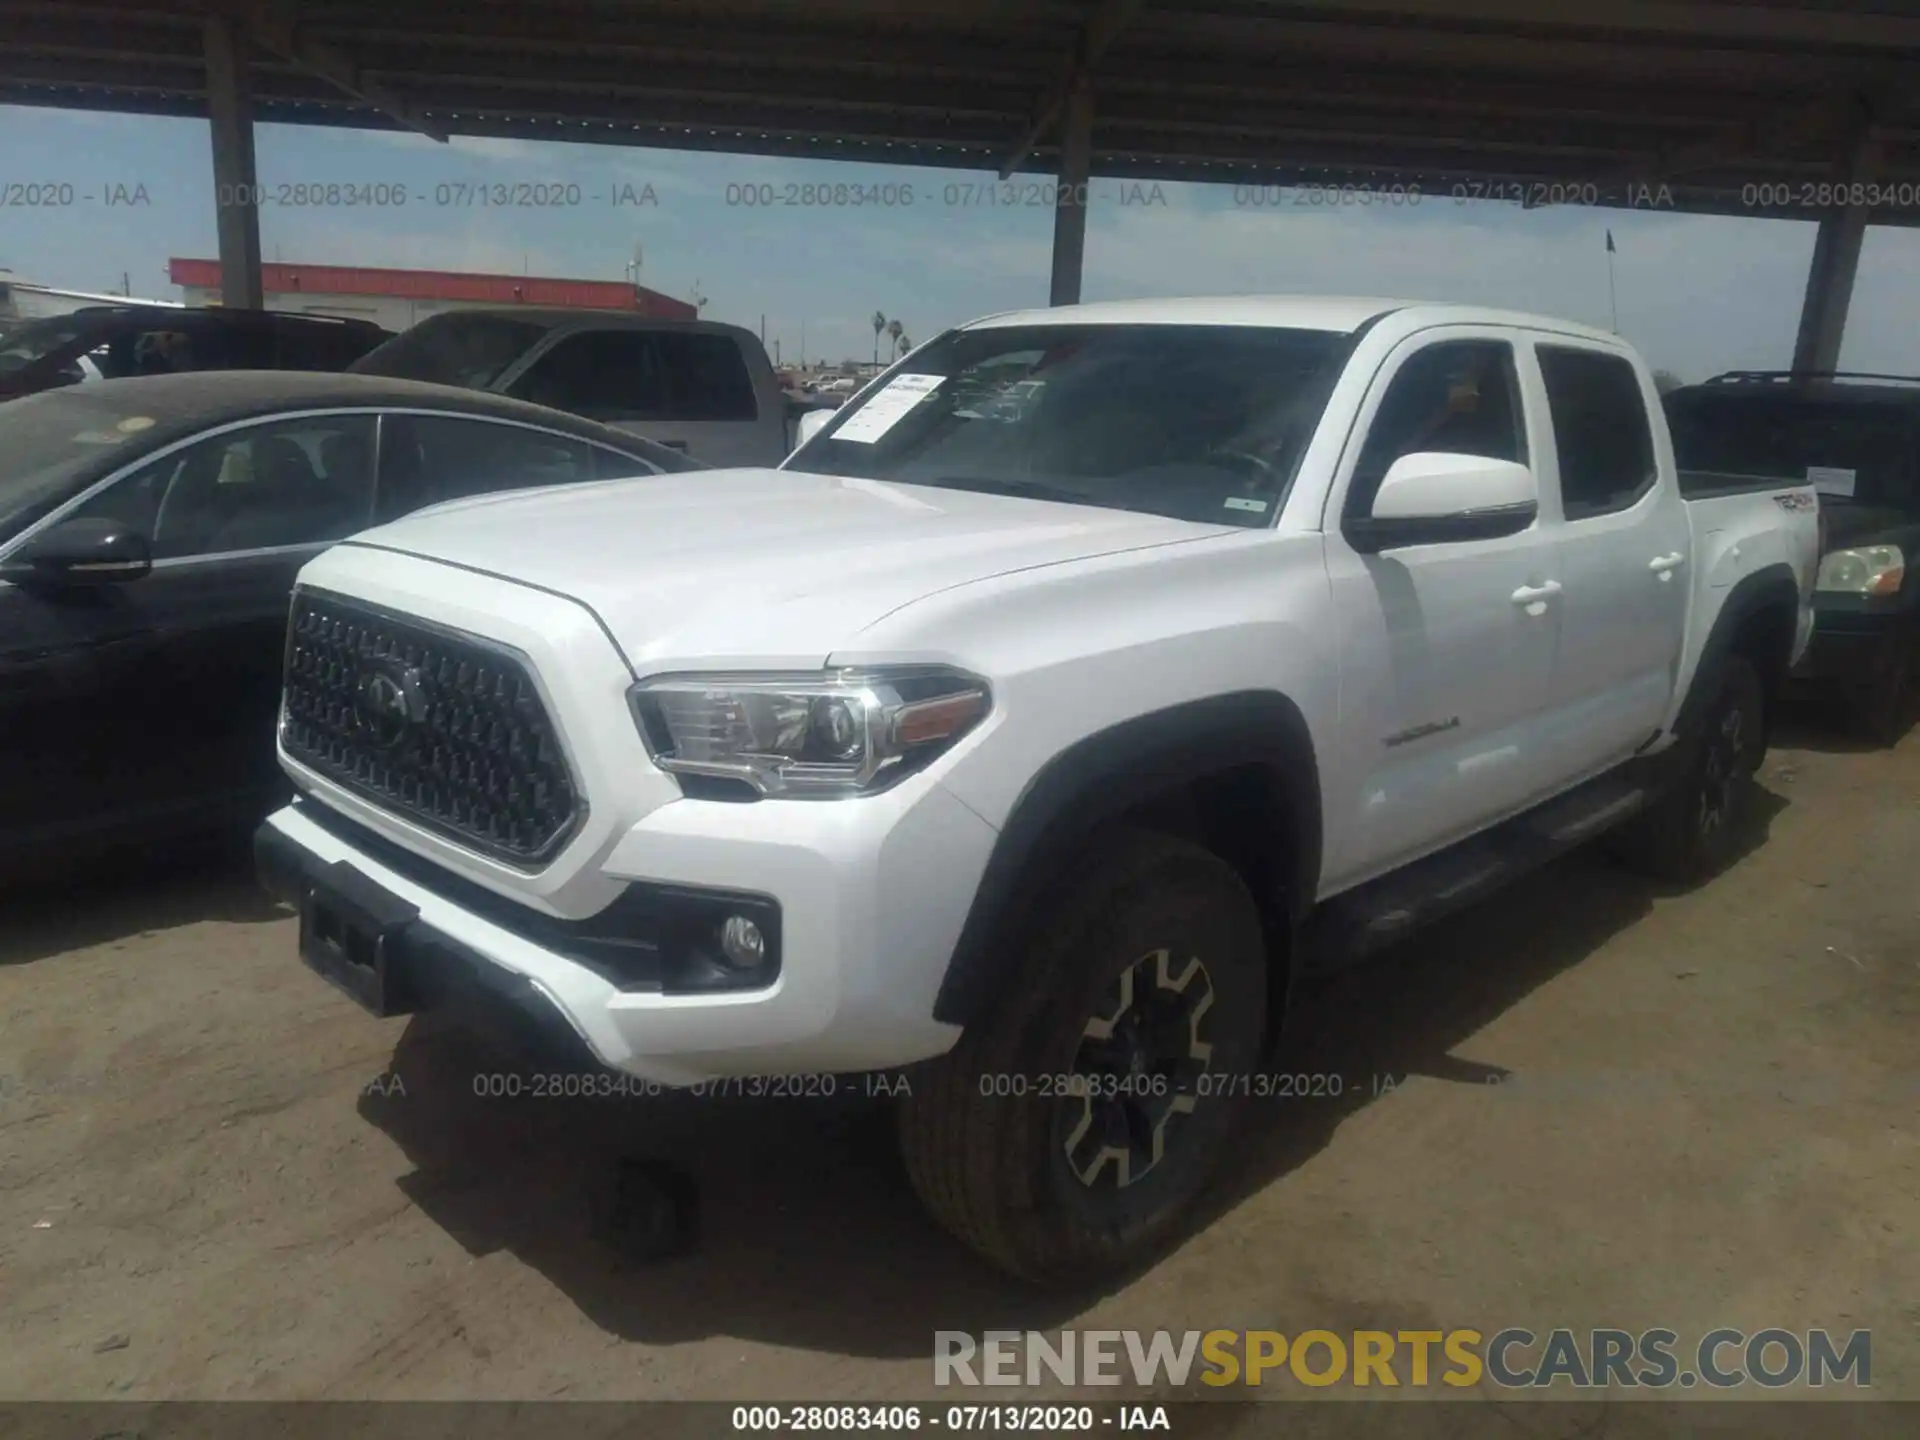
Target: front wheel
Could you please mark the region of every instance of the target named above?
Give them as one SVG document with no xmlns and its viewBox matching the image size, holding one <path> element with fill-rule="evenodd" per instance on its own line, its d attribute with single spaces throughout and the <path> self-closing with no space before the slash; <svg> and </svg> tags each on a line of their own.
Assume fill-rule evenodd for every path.
<svg viewBox="0 0 1920 1440">
<path fill-rule="evenodd" d="M 1757 671 L 1748 660 L 1737 656 L 1723 662 L 1695 734 L 1682 739 L 1678 773 L 1668 792 L 1615 834 L 1609 848 L 1626 863 L 1658 878 L 1686 882 L 1702 880 L 1724 868 L 1735 855 L 1751 797 L 1753 777 L 1764 758 L 1765 697 Z"/>
<path fill-rule="evenodd" d="M 1172 1234 L 1227 1152 L 1238 1115 L 1233 1077 L 1248 1075 L 1260 1056 L 1267 1014 L 1265 941 L 1256 905 L 1232 868 L 1201 847 L 1169 835 L 1128 829 L 1099 837 L 1032 911 L 1004 996 L 900 1103 L 899 1127 L 908 1172 L 923 1203 L 945 1227 L 1000 1268 L 1038 1283 L 1067 1283 L 1124 1270 L 1155 1252 Z"/>
</svg>

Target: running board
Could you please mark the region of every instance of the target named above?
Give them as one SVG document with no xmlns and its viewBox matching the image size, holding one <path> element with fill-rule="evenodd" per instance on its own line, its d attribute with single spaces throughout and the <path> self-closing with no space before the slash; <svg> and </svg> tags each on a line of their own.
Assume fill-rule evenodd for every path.
<svg viewBox="0 0 1920 1440">
<path fill-rule="evenodd" d="M 1483 898 L 1631 817 L 1653 797 L 1651 787 L 1615 773 L 1596 779 L 1459 844 L 1332 899 L 1309 921 L 1300 950 L 1302 975 L 1325 974 L 1380 951 L 1438 919 Z"/>
</svg>

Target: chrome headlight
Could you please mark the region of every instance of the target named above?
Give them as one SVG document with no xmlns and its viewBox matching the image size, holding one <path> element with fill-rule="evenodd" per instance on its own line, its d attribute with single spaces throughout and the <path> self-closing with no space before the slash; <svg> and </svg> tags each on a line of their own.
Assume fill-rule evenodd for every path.
<svg viewBox="0 0 1920 1440">
<path fill-rule="evenodd" d="M 1904 553 L 1898 546 L 1889 544 L 1837 550 L 1826 555 L 1821 559 L 1815 587 L 1820 591 L 1875 596 L 1889 596 L 1899 593 L 1904 579 Z"/>
<path fill-rule="evenodd" d="M 663 676 L 640 682 L 629 692 L 635 717 L 653 760 L 668 773 L 742 780 L 761 795 L 788 798 L 837 798 L 880 790 L 933 759 L 978 723 L 991 707 L 986 683 L 962 672 L 933 666 L 788 674 L 702 674 Z"/>
</svg>

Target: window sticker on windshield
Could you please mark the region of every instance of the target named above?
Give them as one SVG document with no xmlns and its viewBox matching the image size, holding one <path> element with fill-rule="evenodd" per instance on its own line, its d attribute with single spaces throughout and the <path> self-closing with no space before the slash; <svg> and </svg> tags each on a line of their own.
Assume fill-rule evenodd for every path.
<svg viewBox="0 0 1920 1440">
<path fill-rule="evenodd" d="M 856 413 L 832 433 L 831 438 L 862 443 L 874 443 L 886 434 L 918 404 L 941 385 L 946 377 L 933 375 L 903 374 L 894 377 L 887 386 L 867 400 Z"/>
<path fill-rule="evenodd" d="M 116 430 L 127 433 L 137 433 L 153 426 L 155 422 L 152 417 L 140 416 L 128 416 L 117 423 Z"/>
<path fill-rule="evenodd" d="M 77 432 L 73 437 L 74 443 L 112 445 L 124 442 L 126 436 L 120 433 L 96 431 Z"/>
<path fill-rule="evenodd" d="M 1224 502 L 1225 508 L 1262 514 L 1266 513 L 1269 507 L 1269 502 L 1253 498 L 1236 496 L 1227 498 Z"/>
<path fill-rule="evenodd" d="M 1806 480 L 1819 493 L 1849 498 L 1854 497 L 1856 490 L 1856 469 L 1810 466 L 1806 470 Z"/>
</svg>

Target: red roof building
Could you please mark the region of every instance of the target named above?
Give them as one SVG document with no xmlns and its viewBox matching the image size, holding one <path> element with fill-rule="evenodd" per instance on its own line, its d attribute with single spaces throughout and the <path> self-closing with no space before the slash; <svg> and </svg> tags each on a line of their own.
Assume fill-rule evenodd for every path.
<svg viewBox="0 0 1920 1440">
<path fill-rule="evenodd" d="M 627 282 L 569 279 L 520 275 L 343 266 L 266 263 L 261 266 L 267 308 L 365 318 L 399 331 L 430 314 L 456 309 L 518 305 L 626 311 L 652 317 L 693 320 L 699 317 L 695 305 Z M 189 304 L 218 304 L 220 295 L 220 267 L 217 260 L 175 257 L 169 260 L 169 276 Z"/>
</svg>

